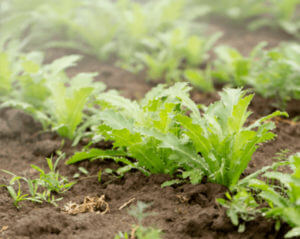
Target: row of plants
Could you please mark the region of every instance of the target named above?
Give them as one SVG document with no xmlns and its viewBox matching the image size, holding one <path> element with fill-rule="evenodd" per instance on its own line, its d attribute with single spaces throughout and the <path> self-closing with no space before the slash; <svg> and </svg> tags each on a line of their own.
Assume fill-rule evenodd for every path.
<svg viewBox="0 0 300 239">
<path fill-rule="evenodd" d="M 236 225 L 239 216 L 244 220 L 252 217 L 243 208 L 258 204 L 256 197 L 261 197 L 260 202 L 266 202 L 270 205 L 262 211 L 254 207 L 255 213 L 259 211 L 270 217 L 279 218 L 295 228 L 287 236 L 298 235 L 299 196 L 298 187 L 299 156 L 294 156 L 288 161 L 280 164 L 288 164 L 295 168 L 294 174 L 281 175 L 276 172 L 263 174 L 266 178 L 282 179 L 284 193 L 276 195 L 276 184 L 259 181 L 255 178 L 269 169 L 276 169 L 275 166 L 265 168 L 244 179 L 240 178 L 258 147 L 264 142 L 274 139 L 276 135 L 272 131 L 276 126 L 270 119 L 279 116 L 289 116 L 285 113 L 277 111 L 245 126 L 247 120 L 251 113 L 247 109 L 254 95 L 240 89 L 227 88 L 220 93 L 221 99 L 207 107 L 195 104 L 188 95 L 191 89 L 186 83 L 177 83 L 170 87 L 159 85 L 151 90 L 140 102 L 132 101 L 121 96 L 115 91 L 103 92 L 104 85 L 92 80 L 93 73 L 82 73 L 69 80 L 62 70 L 74 64 L 79 56 L 67 56 L 46 65 L 41 64 L 42 53 L 36 52 L 18 55 L 11 41 L 1 53 L 1 75 L 1 107 L 12 107 L 21 108 L 41 122 L 45 130 L 52 129 L 62 136 L 71 139 L 76 143 L 82 137 L 90 138 L 91 145 L 102 140 L 113 142 L 113 149 L 105 150 L 88 146 L 67 160 L 68 165 L 84 160 L 111 159 L 126 166 L 121 166 L 115 173 L 123 174 L 132 169 L 138 169 L 146 175 L 161 173 L 172 175 L 175 179 L 166 182 L 161 186 L 169 186 L 176 183 L 189 182 L 194 184 L 201 183 L 204 177 L 210 182 L 221 184 L 227 187 L 232 194 L 227 194 L 229 201 L 221 200 L 218 201 L 229 208 L 228 214 Z M 15 205 L 19 206 L 19 201 L 28 200 L 36 202 L 46 201 L 54 204 L 58 200 L 50 193 L 55 192 L 61 193 L 71 188 L 73 184 L 56 172 L 57 163 L 53 164 L 51 159 L 47 159 L 50 174 L 33 165 L 32 167 L 40 173 L 39 179 L 27 179 L 14 175 L 10 183 L 6 187 L 13 198 Z M 27 182 L 30 194 L 22 194 L 20 180 Z M 16 181 L 20 187 L 15 191 L 13 185 Z M 254 186 L 257 191 L 255 195 L 251 195 Z M 271 196 L 266 192 L 274 192 Z M 291 217 L 289 211 L 295 213 Z"/>
<path fill-rule="evenodd" d="M 3 29 L 2 35 L 12 37 L 25 37 L 24 44 L 29 43 L 37 45 L 42 42 L 44 47 L 58 46 L 73 48 L 89 54 L 95 55 L 102 60 L 113 60 L 119 66 L 133 72 L 146 71 L 146 78 L 151 81 L 160 82 L 164 80 L 169 83 L 185 80 L 202 90 L 208 92 L 214 91 L 214 83 L 229 84 L 236 86 L 250 87 L 264 97 L 275 98 L 277 107 L 284 109 L 288 100 L 295 99 L 300 99 L 300 61 L 299 57 L 300 49 L 299 44 L 293 43 L 285 44 L 273 49 L 265 50 L 265 42 L 254 48 L 249 56 L 244 56 L 235 49 L 227 46 L 220 46 L 215 48 L 216 60 L 210 61 L 211 52 L 212 48 L 221 35 L 204 36 L 202 28 L 195 20 L 206 14 L 208 8 L 203 6 L 210 2 L 202 1 L 194 2 L 189 0 L 163 1 L 151 1 L 142 4 L 126 0 L 113 1 L 84 1 L 80 0 L 72 1 L 66 0 L 59 4 L 54 0 L 44 2 L 32 0 L 30 4 L 25 4 L 18 0 L 3 2 L 0 23 Z M 230 1 L 214 4 L 214 8 L 226 9 L 228 8 L 241 9 L 237 11 L 252 13 L 249 9 L 260 9 L 258 14 L 263 14 L 262 10 L 274 12 L 280 11 L 293 13 L 277 13 L 272 15 L 293 15 L 296 10 L 298 0 L 276 1 L 271 1 L 270 7 L 266 7 L 266 1 Z M 18 29 L 15 33 L 13 29 Z"/>
<path fill-rule="evenodd" d="M 118 1 L 116 5 L 108 1 L 100 1 L 96 6 L 90 1 L 65 1 L 61 4 L 53 0 L 45 4 L 40 1 L 32 0 L 33 11 L 29 4 L 17 0 L 3 3 L 5 17 L 0 24 L 7 24 L 0 43 L 0 95 L 1 107 L 13 107 L 21 109 L 30 114 L 43 125 L 44 129 L 54 131 L 64 138 L 72 139 L 75 145 L 83 136 L 90 139 L 90 145 L 69 159 L 66 163 L 71 164 L 84 160 L 111 159 L 122 165 L 115 173 L 122 175 L 132 169 L 140 170 L 146 175 L 161 173 L 172 175 L 175 179 L 165 182 L 162 186 L 186 182 L 201 183 L 203 179 L 229 187 L 228 200 L 220 199 L 220 203 L 228 208 L 228 214 L 234 224 L 244 231 L 244 222 L 261 215 L 284 221 L 294 228 L 285 236 L 290 237 L 299 235 L 299 155 L 294 155 L 288 160 L 263 169 L 245 178 L 240 178 L 258 147 L 277 136 L 271 131 L 276 127 L 271 118 L 288 114 L 277 111 L 249 125 L 247 120 L 251 113 L 247 109 L 254 95 L 240 89 L 225 88 L 220 94 L 221 100 L 207 106 L 194 104 L 189 95 L 191 88 L 185 83 L 177 83 L 171 87 L 159 85 L 153 89 L 139 102 L 126 99 L 114 91 L 104 92 L 104 84 L 94 81 L 95 73 L 82 73 L 70 79 L 63 71 L 69 67 L 74 66 L 80 57 L 75 55 L 63 57 L 48 64 L 43 64 L 43 54 L 39 52 L 21 53 L 20 49 L 29 42 L 51 39 L 57 32 L 52 29 L 59 29 L 65 36 L 57 41 L 50 40 L 48 46 L 59 46 L 78 48 L 88 53 L 96 54 L 102 59 L 107 59 L 111 56 L 117 56 L 119 65 L 133 71 L 140 71 L 146 67 L 149 81 L 166 79 L 169 83 L 186 79 L 203 90 L 214 91 L 213 81 L 218 81 L 231 86 L 250 86 L 265 97 L 278 97 L 278 107 L 284 107 L 287 100 L 300 98 L 300 72 L 299 45 L 291 44 L 268 50 L 262 50 L 263 44 L 256 47 L 248 58 L 243 56 L 236 50 L 225 46 L 216 48 L 217 59 L 204 71 L 200 69 L 209 58 L 208 52 L 218 38 L 218 34 L 208 38 L 190 34 L 191 20 L 199 14 L 184 14 L 187 9 L 187 1 L 164 1 L 143 5 L 127 1 Z M 39 179 L 28 179 L 14 175 L 9 185 L 4 185 L 12 197 L 16 206 L 23 200 L 56 203 L 53 193 L 63 193 L 74 185 L 55 171 L 57 164 L 48 159 L 49 173 L 33 165 L 40 174 Z M 13 26 L 21 22 L 25 24 L 22 33 L 32 32 L 21 42 L 11 40 Z M 113 149 L 107 150 L 90 147 L 100 140 L 113 141 Z M 276 168 L 281 165 L 291 165 L 294 174 L 280 174 Z M 21 186 L 23 181 L 28 184 L 28 195 L 22 193 Z M 179 21 L 186 24 L 182 29 L 175 26 Z M 260 174 L 267 179 L 267 183 L 257 179 Z M 119 237 L 129 238 L 129 233 L 120 233 Z M 8 15 L 12 8 L 17 11 L 17 15 Z M 140 238 L 145 238 L 141 227 Z M 157 236 L 160 231 L 152 230 Z M 19 189 L 13 188 L 16 182 Z M 267 202 L 268 207 L 261 208 Z"/>
<path fill-rule="evenodd" d="M 160 1 L 153 1 L 142 4 L 127 0 L 121 0 L 114 2 L 107 0 L 102 1 L 78 0 L 72 1 L 66 0 L 61 3 L 61 1 L 54 0 L 43 2 L 35 0 L 31 0 L 25 4 L 19 0 L 2 2 L 2 19 L 1 23 L 4 28 L 3 33 L 7 33 L 17 35 L 22 35 L 27 29 L 27 35 L 31 40 L 39 43 L 48 41 L 51 45 L 60 45 L 67 46 L 97 55 L 101 59 L 106 59 L 114 55 L 126 64 L 131 61 L 130 56 L 142 48 L 143 44 L 150 37 L 156 36 L 166 31 L 175 29 L 178 24 L 182 25 L 186 30 L 192 27 L 191 21 L 202 13 L 199 8 L 195 9 L 191 12 L 188 8 L 189 0 L 180 0 L 172 1 L 168 0 Z M 54 43 L 48 40 L 53 40 L 53 36 L 58 36 L 58 42 Z M 15 26 L 19 26 L 17 32 L 12 32 Z M 20 30 L 20 22 L 23 24 Z"/>
</svg>

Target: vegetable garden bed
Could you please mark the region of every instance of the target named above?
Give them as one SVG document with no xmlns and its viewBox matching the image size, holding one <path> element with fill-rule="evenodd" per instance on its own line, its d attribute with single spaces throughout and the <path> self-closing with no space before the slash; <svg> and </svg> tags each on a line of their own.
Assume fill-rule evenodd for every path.
<svg viewBox="0 0 300 239">
<path fill-rule="evenodd" d="M 58 173 L 77 183 L 62 195 L 62 200 L 55 202 L 56 207 L 51 204 L 39 204 L 28 201 L 20 202 L 20 209 L 14 206 L 10 195 L 6 187 L 0 187 L 0 239 L 51 238 L 84 238 L 99 239 L 113 238 L 120 232 L 129 232 L 133 239 L 137 229 L 138 219 L 128 213 L 128 209 L 138 202 L 148 203 L 147 212 L 155 213 L 145 218 L 143 225 L 160 229 L 165 239 L 216 238 L 241 238 L 246 239 L 255 238 L 282 238 L 292 228 L 284 222 L 276 231 L 276 221 L 259 216 L 252 221 L 245 223 L 245 232 L 238 232 L 238 226 L 234 226 L 226 213 L 226 208 L 216 201 L 217 198 L 223 198 L 228 189 L 220 184 L 211 183 L 207 177 L 203 177 L 201 183 L 195 185 L 181 181 L 170 186 L 160 187 L 165 181 L 174 180 L 174 176 L 160 173 L 147 176 L 137 169 L 133 169 L 123 175 L 116 173 L 122 162 L 118 164 L 109 158 L 66 165 L 65 161 L 88 144 L 87 138 L 81 139 L 74 148 L 70 139 L 63 138 L 54 132 L 44 132 L 41 124 L 22 111 L 8 107 L 0 109 L 0 168 L 26 178 L 39 178 L 40 172 L 29 166 L 34 165 L 47 170 L 47 163 L 45 158 L 53 155 L 55 159 L 63 153 L 67 155 L 57 165 Z M 104 82 L 109 89 L 116 89 L 124 96 L 131 99 L 140 99 L 157 84 L 145 81 L 145 72 L 133 74 L 107 63 L 101 63 L 94 57 L 85 55 L 78 65 L 67 70 L 68 76 L 72 77 L 82 72 L 99 72 L 96 81 Z M 300 151 L 300 122 L 280 117 L 276 117 L 270 120 L 277 126 L 273 131 L 277 136 L 274 140 L 260 145 L 241 178 L 245 177 L 258 170 L 275 162 L 279 152 L 286 150 L 285 158 Z M 212 32 L 222 30 L 224 35 L 217 44 L 225 43 L 237 48 L 244 54 L 249 54 L 255 45 L 263 40 L 270 42 L 270 47 L 274 47 L 285 40 L 293 40 L 294 38 L 280 31 L 262 30 L 250 32 L 215 19 L 210 28 Z M 255 95 L 250 105 L 250 109 L 253 113 L 246 123 L 247 125 L 275 111 L 272 100 Z M 192 101 L 206 105 L 221 99 L 216 92 L 206 93 L 193 89 L 191 93 Z M 54 48 L 46 50 L 46 63 L 63 56 L 68 55 L 75 52 L 66 49 Z M 300 100 L 293 100 L 287 103 L 286 110 L 292 118 L 300 115 Z M 112 149 L 112 141 L 100 141 L 93 145 L 97 149 Z M 0 170 L 0 185 L 7 185 L 12 176 Z M 85 206 L 95 199 L 98 203 L 91 207 Z M 26 188 L 25 182 L 21 182 L 21 187 Z M 145 239 L 155 238 L 150 236 Z"/>
<path fill-rule="evenodd" d="M 4 238 L 110 238 L 119 231 L 127 231 L 134 222 L 133 218 L 128 214 L 126 208 L 119 210 L 122 205 L 132 199 L 152 203 L 151 211 L 158 213 L 147 220 L 147 225 L 154 225 L 163 230 L 166 238 L 282 238 L 288 227 L 284 227 L 277 233 L 274 228 L 274 222 L 262 218 L 248 224 L 245 233 L 237 233 L 237 228 L 232 225 L 223 208 L 216 203 L 215 199 L 222 196 L 226 191 L 225 187 L 216 184 L 206 183 L 195 185 L 186 184 L 174 187 L 161 188 L 161 184 L 170 178 L 165 175 L 153 175 L 148 177 L 139 172 L 127 173 L 123 179 L 119 179 L 103 174 L 102 183 L 98 183 L 97 176 L 99 169 L 112 168 L 117 168 L 117 165 L 109 161 L 96 161 L 94 162 L 83 162 L 76 166 L 67 166 L 62 163 L 58 168 L 62 174 L 71 178 L 78 172 L 77 166 L 85 167 L 90 172 L 87 177 L 94 176 L 80 181 L 68 192 L 64 194 L 64 199 L 60 201 L 58 208 L 45 204 L 40 205 L 29 202 L 23 203 L 21 209 L 17 210 L 13 205 L 9 196 L 4 188 L 0 189 L 0 217 L 2 225 L 9 228 L 0 235 Z M 1 141 L 1 167 L 20 175 L 35 176 L 28 164 L 34 164 L 46 168 L 45 158 L 60 148 L 60 138 L 53 134 L 39 134 L 41 127 L 28 116 L 16 110 L 7 109 L 1 111 L 0 126 L 2 130 Z M 278 122 L 276 131 L 279 136 L 276 140 L 265 145 L 256 153 L 247 171 L 249 173 L 271 163 L 276 152 L 288 148 L 292 152 L 298 151 L 300 146 L 299 138 L 300 134 L 300 125 L 282 122 Z M 63 206 L 70 201 L 81 203 L 86 196 L 100 196 L 105 195 L 110 208 L 109 212 L 104 215 L 93 213 L 88 213 L 76 215 L 69 215 L 62 211 Z M 63 150 L 70 154 L 74 151 L 67 143 Z M 1 184 L 10 178 L 1 173 Z M 104 149 L 108 145 L 98 145 Z"/>
</svg>

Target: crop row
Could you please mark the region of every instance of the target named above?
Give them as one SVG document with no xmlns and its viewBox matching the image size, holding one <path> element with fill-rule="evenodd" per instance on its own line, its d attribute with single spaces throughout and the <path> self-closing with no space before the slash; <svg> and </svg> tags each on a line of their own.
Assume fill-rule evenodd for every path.
<svg viewBox="0 0 300 239">
<path fill-rule="evenodd" d="M 102 60 L 115 60 L 115 64 L 133 72 L 146 71 L 148 80 L 157 81 L 175 82 L 185 80 L 204 91 L 214 91 L 214 83 L 226 84 L 232 86 L 243 86 L 252 88 L 264 97 L 275 98 L 277 107 L 284 109 L 288 100 L 295 99 L 300 99 L 300 45 L 295 43 L 287 43 L 275 48 L 266 50 L 266 43 L 262 43 L 255 47 L 249 56 L 244 56 L 236 49 L 223 45 L 214 49 L 217 58 L 211 62 L 212 48 L 221 36 L 219 33 L 206 37 L 203 32 L 204 24 L 197 23 L 201 17 L 209 12 L 225 12 L 237 18 L 247 18 L 268 14 L 273 17 L 257 21 L 261 24 L 278 22 L 282 25 L 291 25 L 299 29 L 299 20 L 292 21 L 297 15 L 298 0 L 270 1 L 267 8 L 265 1 L 248 0 L 238 1 L 221 1 L 217 4 L 210 5 L 210 1 L 167 0 L 163 1 L 153 1 L 143 4 L 123 0 L 116 3 L 107 0 L 103 1 L 74 1 L 66 0 L 58 4 L 56 0 L 44 2 L 33 0 L 25 4 L 18 0 L 8 2 L 3 2 L 0 24 L 2 29 L 2 39 L 15 39 L 19 37 L 23 38 L 22 44 L 26 46 L 57 47 L 73 48 L 82 52 L 95 55 Z M 250 14 L 246 16 L 240 14 L 246 12 Z"/>
<path fill-rule="evenodd" d="M 139 170 L 146 175 L 168 173 L 173 179 L 163 183 L 162 187 L 183 183 L 199 184 L 204 180 L 226 186 L 229 191 L 218 203 L 228 208 L 227 213 L 234 225 L 239 226 L 239 231 L 244 231 L 246 223 L 260 215 L 275 219 L 279 229 L 281 220 L 292 227 L 285 237 L 300 236 L 300 155 L 284 156 L 277 162 L 241 179 L 254 153 L 263 143 L 274 139 L 277 135 L 272 131 L 276 126 L 271 118 L 283 116 L 288 117 L 287 113 L 278 111 L 250 123 L 248 107 L 253 97 L 250 92 L 228 87 L 249 87 L 264 97 L 276 98 L 277 108 L 284 109 L 290 99 L 300 99 L 300 44 L 286 43 L 272 49 L 266 49 L 266 44 L 262 43 L 255 47 L 249 56 L 244 56 L 236 49 L 223 45 L 213 48 L 221 35 L 204 36 L 198 20 L 209 12 L 219 14 L 225 10 L 225 15 L 235 19 L 251 20 L 250 27 L 258 27 L 264 25 L 276 25 L 297 36 L 300 22 L 296 15 L 299 0 L 272 1 L 268 2 L 252 0 L 234 1 L 220 0 L 220 4 L 211 5 L 211 1 L 165 0 L 141 4 L 126 0 L 112 1 L 67 0 L 59 1 L 15 0 L 0 2 L 1 26 L 0 47 L 0 107 L 11 107 L 23 110 L 42 124 L 44 130 L 51 130 L 72 141 L 74 146 L 84 137 L 90 142 L 82 151 L 76 153 L 65 162 L 70 165 L 85 160 L 111 159 L 121 166 L 113 173 L 120 176 L 133 169 Z M 34 44 L 46 47 L 61 47 L 78 49 L 82 52 L 95 55 L 102 60 L 114 60 L 117 65 L 133 72 L 146 71 L 148 80 L 159 82 L 164 79 L 169 85 L 158 84 L 140 101 L 130 100 L 121 96 L 114 90 L 106 91 L 103 83 L 93 80 L 98 73 L 81 73 L 69 79 L 64 71 L 78 62 L 80 55 L 65 56 L 48 64 L 43 63 L 44 53 L 37 51 L 24 53 L 24 49 L 31 49 Z M 54 196 L 70 189 L 74 183 L 61 176 L 56 169 L 60 159 L 65 155 L 59 152 L 58 160 L 47 159 L 49 173 L 34 165 L 30 166 L 39 173 L 39 178 L 29 179 L 4 171 L 13 177 L 8 185 L 0 185 L 7 188 L 17 208 L 21 201 L 27 200 L 38 203 L 47 202 L 55 205 L 60 198 Z M 214 82 L 227 86 L 219 94 L 221 99 L 207 106 L 196 104 L 189 96 L 191 88 L 186 81 L 204 91 L 214 91 Z M 140 235 L 154 233 L 147 238 L 159 238 L 159 230 L 140 227 Z M 101 141 L 113 142 L 112 148 L 106 151 L 92 146 Z M 279 167 L 291 167 L 292 174 L 279 173 Z M 145 205 L 139 204 L 134 215 L 142 215 Z M 28 185 L 28 194 L 23 194 L 21 181 Z M 212 48 L 216 57 L 211 61 Z M 120 233 L 119 237 L 126 238 L 127 234 Z M 101 183 L 101 171 L 97 177 Z M 260 17 L 268 14 L 267 18 Z"/>
<path fill-rule="evenodd" d="M 220 203 L 229 208 L 228 213 L 234 224 L 239 224 L 239 217 L 242 217 L 240 230 L 244 230 L 243 221 L 249 220 L 262 213 L 267 216 L 281 219 L 294 228 L 287 236 L 299 235 L 299 199 L 300 195 L 299 174 L 299 155 L 295 155 L 284 161 L 263 169 L 241 180 L 241 176 L 251 159 L 253 154 L 262 143 L 272 140 L 276 135 L 270 131 L 276 127 L 271 118 L 279 116 L 289 116 L 285 113 L 277 111 L 246 126 L 246 122 L 251 113 L 247 110 L 253 95 L 239 89 L 226 88 L 220 93 L 221 99 L 207 107 L 195 104 L 189 96 L 190 87 L 185 83 L 177 83 L 170 87 L 159 85 L 151 90 L 140 102 L 132 101 L 121 96 L 114 90 L 104 92 L 105 87 L 102 83 L 93 81 L 94 73 L 81 73 L 69 80 L 63 69 L 74 65 L 80 57 L 73 55 L 58 59 L 47 65 L 42 64 L 43 53 L 38 52 L 20 53 L 13 42 L 9 42 L 0 55 L 1 67 L 1 107 L 16 107 L 30 114 L 43 125 L 45 130 L 51 129 L 62 136 L 74 140 L 74 145 L 83 137 L 90 138 L 90 145 L 102 140 L 114 142 L 111 150 L 88 147 L 66 160 L 70 164 L 89 159 L 93 160 L 110 158 L 124 165 L 115 172 L 121 176 L 131 169 L 138 169 L 146 175 L 161 173 L 172 175 L 175 179 L 166 182 L 161 186 L 167 186 L 188 181 L 194 184 L 201 183 L 202 179 L 227 186 L 230 192 L 227 196 L 228 200 L 220 199 Z M 52 196 L 52 192 L 62 193 L 74 185 L 55 171 L 57 163 L 53 165 L 52 160 L 48 158 L 48 164 L 51 171 L 47 173 L 33 165 L 32 167 L 41 174 L 39 179 L 31 180 L 22 178 L 15 175 L 7 187 L 17 206 L 19 201 L 26 200 L 37 202 L 47 201 L 54 204 L 58 200 Z M 276 184 L 268 184 L 256 178 L 262 174 L 267 178 L 280 180 L 282 193 L 278 193 Z M 276 171 L 278 166 L 289 164 L 295 173 L 282 175 Z M 28 183 L 31 196 L 22 194 L 19 180 L 24 180 Z M 260 201 L 269 203 L 269 207 L 261 209 L 254 199 L 253 190 Z M 20 186 L 17 193 L 12 186 L 16 181 Z M 47 188 L 42 192 L 38 191 L 39 187 Z M 249 206 L 253 211 L 249 212 Z"/>
</svg>

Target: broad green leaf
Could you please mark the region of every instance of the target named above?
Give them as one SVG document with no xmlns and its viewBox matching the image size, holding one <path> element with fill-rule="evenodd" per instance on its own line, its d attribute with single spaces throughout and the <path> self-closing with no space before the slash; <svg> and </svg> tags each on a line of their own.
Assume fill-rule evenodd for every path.
<svg viewBox="0 0 300 239">
<path fill-rule="evenodd" d="M 121 157 L 126 155 L 125 153 L 121 151 L 109 150 L 104 150 L 93 148 L 88 151 L 78 152 L 76 153 L 70 158 L 66 161 L 66 164 L 73 164 L 84 160 L 91 159 L 99 159 L 104 158 L 117 157 L 115 156 Z"/>
</svg>

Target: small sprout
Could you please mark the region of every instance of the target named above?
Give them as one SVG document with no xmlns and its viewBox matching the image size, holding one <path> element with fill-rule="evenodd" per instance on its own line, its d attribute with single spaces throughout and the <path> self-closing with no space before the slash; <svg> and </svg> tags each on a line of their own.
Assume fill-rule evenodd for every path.
<svg viewBox="0 0 300 239">
<path fill-rule="evenodd" d="M 146 218 L 150 216 L 155 215 L 155 213 L 146 213 L 145 210 L 151 206 L 151 204 L 147 204 L 140 201 L 138 201 L 136 206 L 132 206 L 129 211 L 129 214 L 135 218 L 137 222 L 137 225 L 132 225 L 131 233 L 127 233 L 127 232 L 124 233 L 120 232 L 116 235 L 114 239 L 127 239 L 131 238 L 142 239 L 160 239 L 162 238 L 162 234 L 160 230 L 150 227 L 145 227 L 142 225 L 142 221 Z"/>
<path fill-rule="evenodd" d="M 82 173 L 86 175 L 90 174 L 89 173 L 85 168 L 81 167 L 79 167 L 78 170 Z"/>
<path fill-rule="evenodd" d="M 30 166 L 39 173 L 39 178 L 33 179 L 28 179 L 24 177 L 19 177 L 8 171 L 2 170 L 6 173 L 12 175 L 13 177 L 10 181 L 10 185 L 0 185 L 1 187 L 6 187 L 10 195 L 14 199 L 14 204 L 17 208 L 21 208 L 20 207 L 19 203 L 26 200 L 38 203 L 47 202 L 56 206 L 58 201 L 62 200 L 62 198 L 56 198 L 53 194 L 53 192 L 61 194 L 69 190 L 76 182 L 70 182 L 64 177 L 60 175 L 56 169 L 60 160 L 66 156 L 63 154 L 53 163 L 52 157 L 46 159 L 48 167 L 50 171 L 48 173 L 39 167 L 35 165 Z M 29 194 L 22 194 L 20 179 L 27 183 Z M 16 192 L 13 186 L 16 181 L 18 184 L 18 189 Z"/>
</svg>

